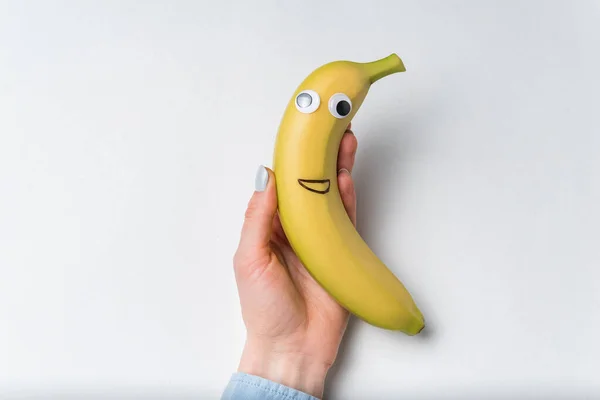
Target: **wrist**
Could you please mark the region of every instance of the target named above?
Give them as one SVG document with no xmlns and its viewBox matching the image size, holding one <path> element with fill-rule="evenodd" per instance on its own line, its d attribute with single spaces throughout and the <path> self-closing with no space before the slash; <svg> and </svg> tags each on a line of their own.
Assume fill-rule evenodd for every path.
<svg viewBox="0 0 600 400">
<path fill-rule="evenodd" d="M 274 343 L 261 341 L 249 338 L 246 342 L 238 369 L 238 371 L 264 378 L 309 394 L 318 398 L 322 398 L 326 374 L 331 366 L 315 357 L 300 351 L 291 351 L 287 349 L 278 348 Z"/>
</svg>

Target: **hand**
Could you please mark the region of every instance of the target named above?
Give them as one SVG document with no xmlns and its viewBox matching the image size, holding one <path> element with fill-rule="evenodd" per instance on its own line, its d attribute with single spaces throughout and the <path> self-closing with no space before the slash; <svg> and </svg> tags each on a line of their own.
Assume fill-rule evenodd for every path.
<svg viewBox="0 0 600 400">
<path fill-rule="evenodd" d="M 322 396 L 326 374 L 335 360 L 341 340 L 347 325 L 348 313 L 312 278 L 293 251 L 285 235 L 277 215 L 277 200 L 274 172 L 261 166 L 257 174 L 256 189 L 248 205 L 238 247 L 234 259 L 234 269 L 247 336 L 238 371 L 263 377 L 310 394 L 318 398 Z M 351 173 L 357 148 L 357 141 L 349 126 L 341 141 L 338 157 L 338 183 L 345 208 L 352 221 L 356 222 L 356 198 Z"/>
</svg>

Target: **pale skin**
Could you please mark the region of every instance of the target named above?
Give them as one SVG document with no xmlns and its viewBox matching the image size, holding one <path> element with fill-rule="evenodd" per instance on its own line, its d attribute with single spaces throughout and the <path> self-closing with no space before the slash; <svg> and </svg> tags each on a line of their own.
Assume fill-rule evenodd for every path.
<svg viewBox="0 0 600 400">
<path fill-rule="evenodd" d="M 319 398 L 323 395 L 325 379 L 328 371 L 335 361 L 341 341 L 347 325 L 349 314 L 311 277 L 290 246 L 277 216 L 277 200 L 274 173 L 268 169 L 269 177 L 266 190 L 254 192 L 248 204 L 238 247 L 234 257 L 234 268 L 243 318 L 247 332 L 245 345 L 237 371 L 259 376 L 305 392 Z M 356 195 L 351 175 L 357 148 L 357 141 L 349 125 L 341 141 L 338 156 L 338 183 L 344 206 L 353 223 L 356 224 Z"/>
</svg>

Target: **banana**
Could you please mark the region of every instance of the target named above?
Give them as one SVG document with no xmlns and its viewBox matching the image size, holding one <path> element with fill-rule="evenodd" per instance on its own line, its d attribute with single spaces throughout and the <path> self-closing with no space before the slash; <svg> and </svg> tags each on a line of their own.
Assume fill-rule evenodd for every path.
<svg viewBox="0 0 600 400">
<path fill-rule="evenodd" d="M 385 329 L 401 331 L 409 335 L 418 334 L 424 327 L 424 318 L 410 294 L 401 282 L 372 251 L 358 233 L 346 212 L 338 189 L 336 168 L 339 145 L 346 128 L 362 104 L 372 84 L 385 76 L 406 70 L 402 61 L 395 53 L 372 62 L 333 61 L 317 68 L 299 85 L 289 102 L 282 117 L 275 142 L 273 165 L 277 187 L 279 218 L 290 244 L 312 277 L 344 308 L 369 324 Z"/>
</svg>

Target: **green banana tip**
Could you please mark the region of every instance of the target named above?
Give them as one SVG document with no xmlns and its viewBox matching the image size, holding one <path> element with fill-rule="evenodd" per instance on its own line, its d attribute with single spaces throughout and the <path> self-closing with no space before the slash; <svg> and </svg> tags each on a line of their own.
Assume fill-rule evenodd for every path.
<svg viewBox="0 0 600 400">
<path fill-rule="evenodd" d="M 399 72 L 405 72 L 406 70 L 405 66 L 402 60 L 396 53 L 393 53 L 388 56 L 378 60 L 372 62 L 364 63 L 363 65 L 371 83 L 371 84 L 386 76 Z"/>
</svg>

